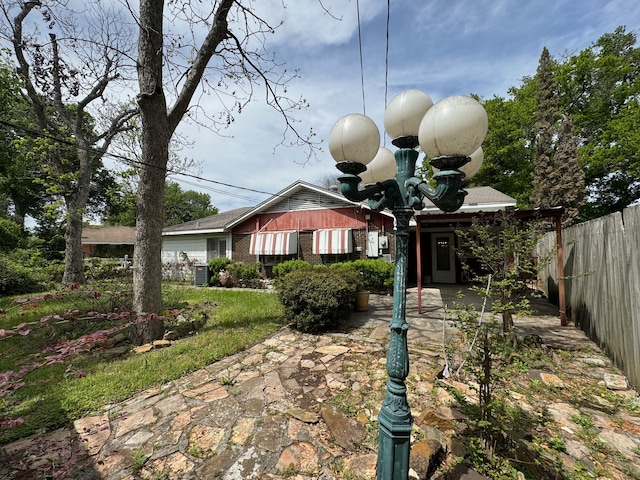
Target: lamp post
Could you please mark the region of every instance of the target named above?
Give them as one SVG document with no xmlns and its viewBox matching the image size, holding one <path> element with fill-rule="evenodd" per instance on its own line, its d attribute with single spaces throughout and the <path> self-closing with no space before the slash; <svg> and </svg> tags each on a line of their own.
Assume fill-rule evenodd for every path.
<svg viewBox="0 0 640 480">
<path fill-rule="evenodd" d="M 393 311 L 390 327 L 390 341 L 387 359 L 388 378 L 385 395 L 379 415 L 379 436 L 376 478 L 380 480 L 404 480 L 408 479 L 410 440 L 412 422 L 405 381 L 409 371 L 406 312 L 406 296 L 409 225 L 414 209 L 424 208 L 423 198 L 428 198 L 442 211 L 453 212 L 460 208 L 467 193 L 462 187 L 465 174 L 461 169 L 479 148 L 487 132 L 488 120 L 483 107 L 473 98 L 462 96 L 448 97 L 435 104 L 427 94 L 417 90 L 407 90 L 393 98 L 384 113 L 385 130 L 398 150 L 393 154 L 387 148 L 380 148 L 380 134 L 374 122 L 364 115 L 350 114 L 338 120 L 329 134 L 329 149 L 343 175 L 338 177 L 342 194 L 352 201 L 368 201 L 371 208 L 377 211 L 389 208 L 395 217 L 396 261 L 394 276 Z M 414 176 L 419 146 L 431 158 L 430 163 L 434 168 L 435 186 Z M 370 184 L 358 188 L 363 180 Z"/>
</svg>

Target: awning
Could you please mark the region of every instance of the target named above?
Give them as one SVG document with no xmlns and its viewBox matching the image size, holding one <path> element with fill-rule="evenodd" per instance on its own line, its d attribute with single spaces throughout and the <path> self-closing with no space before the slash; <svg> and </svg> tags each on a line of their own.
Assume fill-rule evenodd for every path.
<svg viewBox="0 0 640 480">
<path fill-rule="evenodd" d="M 250 244 L 250 254 L 255 255 L 288 255 L 297 253 L 297 233 L 294 231 L 277 231 L 273 232 L 263 232 L 252 234 Z"/>
<path fill-rule="evenodd" d="M 313 254 L 344 254 L 353 252 L 353 243 L 351 229 L 326 229 L 322 230 L 317 230 L 313 232 L 313 246 L 312 250 Z"/>
</svg>

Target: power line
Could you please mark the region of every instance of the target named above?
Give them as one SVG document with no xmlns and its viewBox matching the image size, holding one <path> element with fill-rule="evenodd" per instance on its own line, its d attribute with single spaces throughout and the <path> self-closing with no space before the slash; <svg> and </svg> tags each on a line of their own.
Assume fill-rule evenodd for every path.
<svg viewBox="0 0 640 480">
<path fill-rule="evenodd" d="M 356 0 L 357 16 L 358 31 L 359 47 L 360 67 L 361 73 L 361 85 L 363 108 L 363 115 L 366 115 L 365 91 L 364 82 L 363 60 L 362 43 L 361 25 L 360 14 L 359 0 Z"/>
<path fill-rule="evenodd" d="M 274 196 L 274 193 L 250 188 L 214 180 L 197 175 L 159 167 L 142 161 L 133 159 L 117 154 L 104 151 L 103 156 L 139 166 L 144 166 L 157 169 L 162 170 L 168 175 L 177 175 L 195 179 L 204 182 L 211 183 L 231 188 L 267 195 Z M 79 149 L 84 149 L 75 142 L 31 129 L 11 122 L 0 120 L 0 124 L 16 129 L 20 130 L 32 136 L 44 138 Z M 218 190 L 208 187 L 218 193 L 246 200 L 254 201 L 254 199 L 230 192 L 222 190 Z M 99 153 L 95 149 L 85 148 L 85 150 L 91 153 Z"/>
</svg>

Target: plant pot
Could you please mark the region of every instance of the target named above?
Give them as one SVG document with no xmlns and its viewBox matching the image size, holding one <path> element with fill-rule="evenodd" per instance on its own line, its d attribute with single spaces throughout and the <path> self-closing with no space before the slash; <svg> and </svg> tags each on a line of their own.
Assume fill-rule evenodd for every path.
<svg viewBox="0 0 640 480">
<path fill-rule="evenodd" d="M 356 292 L 355 299 L 355 310 L 361 312 L 367 311 L 369 307 L 369 299 L 370 291 L 360 291 Z"/>
</svg>

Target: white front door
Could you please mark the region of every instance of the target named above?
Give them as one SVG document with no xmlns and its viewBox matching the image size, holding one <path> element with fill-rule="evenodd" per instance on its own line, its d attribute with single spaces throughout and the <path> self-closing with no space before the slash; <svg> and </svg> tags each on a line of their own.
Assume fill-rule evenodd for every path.
<svg viewBox="0 0 640 480">
<path fill-rule="evenodd" d="M 432 281 L 435 283 L 456 283 L 454 240 L 454 233 L 431 233 L 432 271 Z"/>
</svg>

